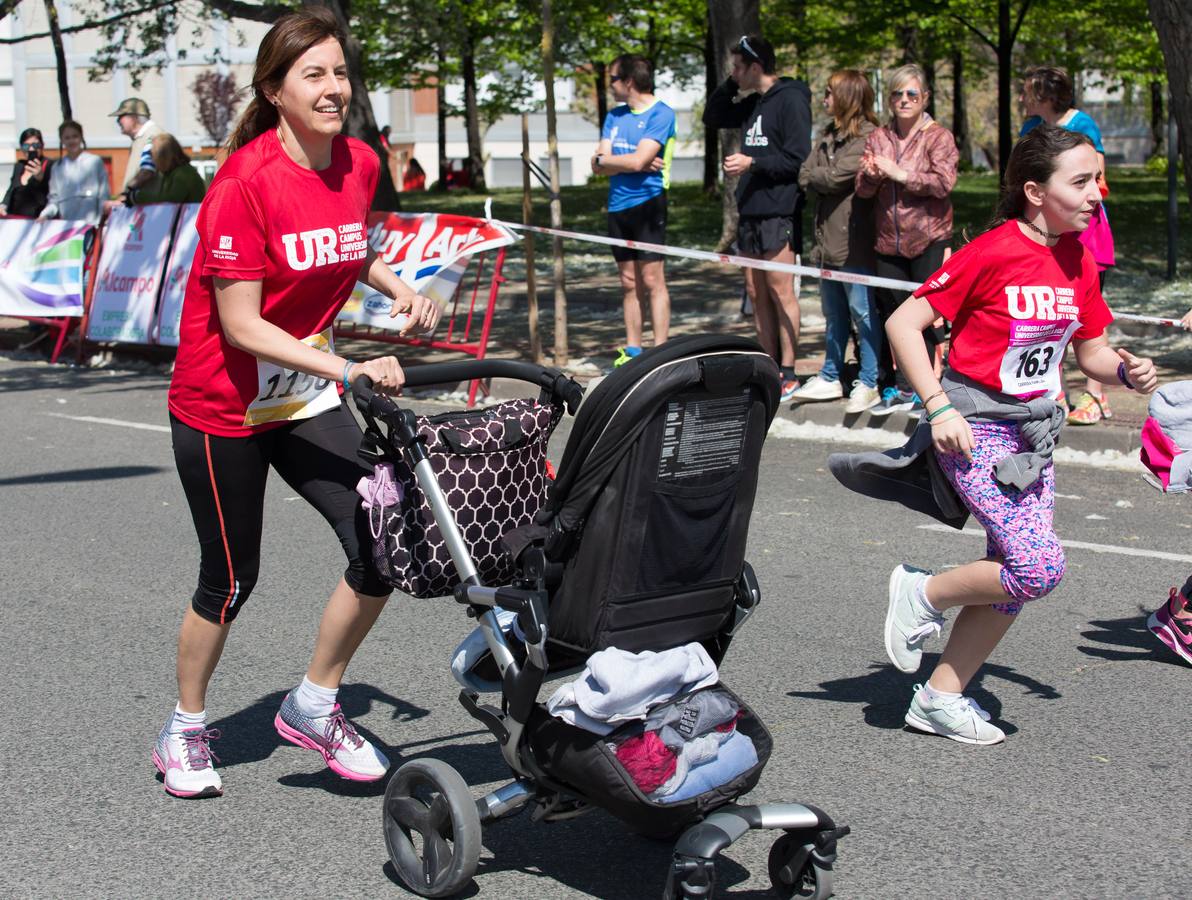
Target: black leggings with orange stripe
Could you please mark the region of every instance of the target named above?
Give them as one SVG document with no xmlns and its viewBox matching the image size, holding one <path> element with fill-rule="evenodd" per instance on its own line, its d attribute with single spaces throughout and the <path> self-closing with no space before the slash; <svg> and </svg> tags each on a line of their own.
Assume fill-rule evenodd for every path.
<svg viewBox="0 0 1192 900">
<path fill-rule="evenodd" d="M 360 443 L 360 430 L 344 404 L 333 410 L 247 437 L 218 437 L 196 430 L 170 415 L 175 459 L 200 542 L 201 556 L 198 586 L 191 603 L 197 614 L 214 623 L 231 623 L 251 593 L 258 577 L 266 479 L 270 466 L 326 519 L 338 536 L 348 560 L 344 578 L 351 589 L 368 596 L 387 596 L 392 590 L 379 578 L 371 559 L 371 534 L 354 487 L 361 476 L 371 474 L 355 454 Z"/>
</svg>

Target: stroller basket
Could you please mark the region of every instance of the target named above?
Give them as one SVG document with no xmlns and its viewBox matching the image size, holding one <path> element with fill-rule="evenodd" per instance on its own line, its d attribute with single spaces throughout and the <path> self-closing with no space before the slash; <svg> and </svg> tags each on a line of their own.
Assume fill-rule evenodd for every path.
<svg viewBox="0 0 1192 900">
<path fill-rule="evenodd" d="M 551 387 L 538 399 L 514 399 L 482 409 L 413 417 L 413 427 L 452 513 L 482 583 L 501 583 L 514 576 L 513 564 L 500 545 L 501 536 L 509 529 L 530 523 L 545 501 L 548 484 L 547 444 L 564 411 L 565 396 Z M 381 576 L 392 586 L 420 599 L 448 595 L 461 580 L 431 504 L 415 478 L 412 462 L 403 456 L 399 430 L 394 428 L 392 402 L 371 393 L 367 402 L 359 404 L 367 425 L 361 456 L 380 465 L 391 465 L 398 489 L 398 502 L 369 509 L 374 561 Z M 449 381 L 450 368 L 430 364 L 413 370 L 410 382 L 436 376 Z"/>
</svg>

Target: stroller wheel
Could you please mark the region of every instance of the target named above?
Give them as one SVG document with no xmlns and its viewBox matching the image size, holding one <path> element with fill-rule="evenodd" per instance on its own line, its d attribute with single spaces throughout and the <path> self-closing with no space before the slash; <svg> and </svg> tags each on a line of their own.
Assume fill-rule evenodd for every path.
<svg viewBox="0 0 1192 900">
<path fill-rule="evenodd" d="M 779 898 L 808 898 L 812 900 L 826 900 L 833 895 L 833 873 L 831 869 L 820 864 L 815 857 L 815 844 L 807 842 L 795 834 L 787 833 L 775 840 L 769 854 L 768 869 L 773 890 Z"/>
<path fill-rule="evenodd" d="M 456 893 L 470 881 L 478 865 L 482 831 L 478 809 L 467 784 L 454 768 L 438 759 L 420 759 L 403 764 L 390 780 L 385 793 L 383 812 L 384 835 L 390 858 L 400 878 L 411 891 L 426 897 L 445 897 Z"/>
</svg>

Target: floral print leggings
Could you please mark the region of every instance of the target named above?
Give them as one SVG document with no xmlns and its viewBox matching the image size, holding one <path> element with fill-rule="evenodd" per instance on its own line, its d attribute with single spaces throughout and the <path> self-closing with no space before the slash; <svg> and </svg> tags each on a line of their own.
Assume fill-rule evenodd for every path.
<svg viewBox="0 0 1192 900">
<path fill-rule="evenodd" d="M 1008 615 L 1017 615 L 1025 601 L 1042 597 L 1059 585 L 1065 570 L 1064 552 L 1053 527 L 1054 497 L 1054 465 L 1048 463 L 1035 483 L 1023 491 L 997 483 L 993 474 L 993 466 L 1007 455 L 1031 449 L 1015 422 L 980 423 L 971 422 L 975 445 L 971 462 L 961 453 L 936 453 L 941 468 L 972 515 L 987 531 L 987 556 L 1002 559 L 1000 582 L 1010 602 L 993 604 L 993 608 Z"/>
</svg>

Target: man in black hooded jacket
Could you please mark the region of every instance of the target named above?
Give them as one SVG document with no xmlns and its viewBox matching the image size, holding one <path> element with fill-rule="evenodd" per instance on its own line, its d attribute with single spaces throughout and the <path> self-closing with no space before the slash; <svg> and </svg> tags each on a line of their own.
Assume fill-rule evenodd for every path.
<svg viewBox="0 0 1192 900">
<path fill-rule="evenodd" d="M 724 158 L 724 173 L 739 176 L 736 194 L 739 215 L 738 246 L 742 256 L 786 263 L 794 263 L 795 215 L 799 194 L 798 177 L 800 166 L 810 153 L 811 120 L 809 87 L 803 81 L 775 75 L 776 59 L 772 45 L 760 35 L 746 35 L 731 49 L 732 63 L 731 76 L 708 97 L 702 122 L 715 128 L 743 128 L 743 151 Z M 753 304 L 758 340 L 782 370 L 782 401 L 788 401 L 798 387 L 794 372 L 800 320 L 798 300 L 791 274 L 749 268 L 746 272 L 746 287 Z"/>
</svg>

